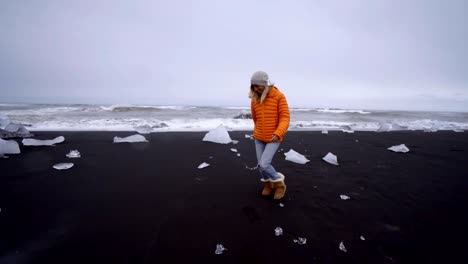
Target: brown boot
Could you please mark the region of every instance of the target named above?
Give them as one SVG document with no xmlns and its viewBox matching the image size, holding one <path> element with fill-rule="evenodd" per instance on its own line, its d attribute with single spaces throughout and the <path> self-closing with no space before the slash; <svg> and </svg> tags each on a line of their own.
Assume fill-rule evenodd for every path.
<svg viewBox="0 0 468 264">
<path fill-rule="evenodd" d="M 273 183 L 272 183 L 269 181 L 265 182 L 264 183 L 264 187 L 262 191 L 262 195 L 264 196 L 268 196 L 272 194 L 273 190 Z"/>
<path fill-rule="evenodd" d="M 283 174 L 279 173 L 278 174 L 280 177 L 281 178 L 275 181 L 272 181 L 273 187 L 275 189 L 274 198 L 276 200 L 282 199 L 284 197 L 286 190 L 286 186 L 284 182 L 285 178 L 285 177 Z"/>
</svg>

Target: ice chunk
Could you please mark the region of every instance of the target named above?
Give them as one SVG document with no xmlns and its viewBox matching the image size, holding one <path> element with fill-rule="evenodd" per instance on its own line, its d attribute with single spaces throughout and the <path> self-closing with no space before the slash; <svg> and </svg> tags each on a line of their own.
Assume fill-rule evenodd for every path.
<svg viewBox="0 0 468 264">
<path fill-rule="evenodd" d="M 233 148 L 229 149 L 233 152 L 237 152 L 236 153 L 238 152 L 237 149 Z"/>
<path fill-rule="evenodd" d="M 72 163 L 60 163 L 55 165 L 52 167 L 58 170 L 65 170 L 70 168 L 74 166 L 74 164 Z"/>
<path fill-rule="evenodd" d="M 281 207 L 284 207 L 284 204 L 283 203 L 279 203 L 280 208 Z"/>
<path fill-rule="evenodd" d="M 363 242 L 365 240 L 364 236 L 360 236 L 360 238 Z"/>
<path fill-rule="evenodd" d="M 350 133 L 354 133 L 353 129 L 349 126 L 347 125 L 342 125 L 344 126 L 340 126 L 340 129 L 343 131 L 341 132 Z"/>
<path fill-rule="evenodd" d="M 10 121 L 9 117 L 3 114 L 0 114 L 0 128 L 5 128 L 9 123 L 10 125 Z"/>
<path fill-rule="evenodd" d="M 252 139 L 253 139 L 253 135 L 249 135 L 245 134 L 245 138 Z"/>
<path fill-rule="evenodd" d="M 342 241 L 339 245 L 339 249 L 344 252 L 348 252 L 347 251 L 344 245 L 344 241 Z"/>
<path fill-rule="evenodd" d="M 287 157 L 284 158 L 289 161 L 301 164 L 304 164 L 310 161 L 301 154 L 297 152 L 292 149 L 291 149 L 287 152 L 283 154 Z"/>
<path fill-rule="evenodd" d="M 240 142 L 237 140 L 232 140 L 231 143 L 233 144 L 237 144 Z"/>
<path fill-rule="evenodd" d="M 328 134 L 328 130 L 322 130 L 322 134 Z"/>
<path fill-rule="evenodd" d="M 404 153 L 409 152 L 409 149 L 404 145 L 406 144 L 402 144 L 400 145 L 396 145 L 388 148 L 388 150 L 390 150 L 396 152 L 400 152 Z"/>
<path fill-rule="evenodd" d="M 281 227 L 276 227 L 274 231 L 275 231 L 275 236 L 279 236 L 283 235 L 283 231 Z"/>
<path fill-rule="evenodd" d="M 239 157 L 242 155 L 239 153 L 236 155 Z"/>
<path fill-rule="evenodd" d="M 46 140 L 28 139 L 23 139 L 22 141 L 23 145 L 28 146 L 52 146 L 56 144 L 64 142 L 65 138 L 63 136 L 59 136 L 54 139 L 50 140 Z"/>
<path fill-rule="evenodd" d="M 134 128 L 134 130 L 141 134 L 148 134 L 152 132 L 153 132 L 153 128 L 151 126 L 147 125 L 141 125 L 143 126 L 138 126 Z"/>
<path fill-rule="evenodd" d="M 294 239 L 293 242 L 296 243 L 300 245 L 302 245 L 306 244 L 307 239 L 306 238 L 298 237 L 298 239 Z"/>
<path fill-rule="evenodd" d="M 32 135 L 24 126 L 16 124 L 10 123 L 4 128 L 6 129 L 0 129 L 0 137 L 3 138 L 26 137 L 31 137 Z"/>
<path fill-rule="evenodd" d="M 0 139 L 0 156 L 4 156 L 4 154 L 18 154 L 20 153 L 20 149 L 18 144 L 16 141 L 12 140 L 6 140 Z"/>
<path fill-rule="evenodd" d="M 222 251 L 228 250 L 221 244 L 217 244 L 216 247 L 215 254 L 218 255 L 222 254 L 224 252 Z"/>
<path fill-rule="evenodd" d="M 378 132 L 387 132 L 391 131 L 392 126 L 390 125 L 392 124 L 386 123 L 380 123 L 380 127 L 375 131 Z"/>
<path fill-rule="evenodd" d="M 324 155 L 323 160 L 333 165 L 339 166 L 337 165 L 339 165 L 337 160 L 337 156 L 330 152 L 325 156 Z"/>
<path fill-rule="evenodd" d="M 342 200 L 346 200 L 350 199 L 350 197 L 346 195 L 340 195 L 340 197 Z"/>
<path fill-rule="evenodd" d="M 223 125 L 219 125 L 216 129 L 210 131 L 204 136 L 203 141 L 207 141 L 217 143 L 223 144 L 227 144 L 232 142 L 232 140 L 229 135 L 228 131 L 226 129 Z"/>
<path fill-rule="evenodd" d="M 134 135 L 122 138 L 120 137 L 114 137 L 114 143 L 121 143 L 126 142 L 130 143 L 141 142 L 148 142 L 144 136 L 137 134 L 135 135 Z"/>
<path fill-rule="evenodd" d="M 198 169 L 202 169 L 211 165 L 205 162 L 204 162 L 202 163 L 198 166 Z"/>
<path fill-rule="evenodd" d="M 73 150 L 71 151 L 67 154 L 65 155 L 69 158 L 80 158 L 81 156 L 79 151 L 77 150 Z"/>
</svg>

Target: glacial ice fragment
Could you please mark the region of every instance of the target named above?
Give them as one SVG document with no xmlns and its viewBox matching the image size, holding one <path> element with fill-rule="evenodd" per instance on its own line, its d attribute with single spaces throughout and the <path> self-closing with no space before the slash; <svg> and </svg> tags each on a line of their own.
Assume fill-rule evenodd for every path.
<svg viewBox="0 0 468 264">
<path fill-rule="evenodd" d="M 340 195 L 340 197 L 342 200 L 346 200 L 350 199 L 350 197 L 346 195 Z"/>
<path fill-rule="evenodd" d="M 330 152 L 327 155 L 322 158 L 325 161 L 333 165 L 339 166 L 337 165 L 339 165 L 337 160 L 337 156 Z"/>
<path fill-rule="evenodd" d="M 215 254 L 218 255 L 223 254 L 223 251 L 228 250 L 221 244 L 217 244 L 216 247 Z"/>
<path fill-rule="evenodd" d="M 79 151 L 77 150 L 71 150 L 67 155 L 66 153 L 66 157 L 71 158 L 80 158 L 81 156 Z"/>
<path fill-rule="evenodd" d="M 72 163 L 60 163 L 55 165 L 54 164 L 53 168 L 59 170 L 65 170 L 70 168 L 74 166 L 74 164 Z"/>
<path fill-rule="evenodd" d="M 339 249 L 344 252 L 348 252 L 347 251 L 344 245 L 344 241 L 342 241 L 339 245 Z"/>
<path fill-rule="evenodd" d="M 204 162 L 202 163 L 198 166 L 198 169 L 202 169 L 211 165 L 205 162 Z"/>
<path fill-rule="evenodd" d="M 148 142 L 144 136 L 136 134 L 137 135 L 134 135 L 122 138 L 120 137 L 114 137 L 114 143 L 121 143 L 126 142 L 130 143 L 143 142 Z"/>
<path fill-rule="evenodd" d="M 65 138 L 63 136 L 59 136 L 54 139 L 50 140 L 46 140 L 28 139 L 23 139 L 22 142 L 24 146 L 52 146 L 56 144 L 64 142 Z"/>
<path fill-rule="evenodd" d="M 285 159 L 286 160 L 300 164 L 304 164 L 310 161 L 301 154 L 297 152 L 292 149 L 291 149 L 287 152 L 283 154 L 286 156 Z"/>
<path fill-rule="evenodd" d="M 275 231 L 275 236 L 279 236 L 283 235 L 283 231 L 281 227 L 276 227 L 274 231 Z"/>
<path fill-rule="evenodd" d="M 216 129 L 210 131 L 204 136 L 203 141 L 207 141 L 222 144 L 227 144 L 232 142 L 232 140 L 229 135 L 228 131 L 226 129 L 223 125 L 219 125 Z"/>
<path fill-rule="evenodd" d="M 0 156 L 2 156 L 5 154 L 18 154 L 20 153 L 20 149 L 18 144 L 16 141 L 12 140 L 6 140 L 0 139 Z"/>
<path fill-rule="evenodd" d="M 409 152 L 409 149 L 404 145 L 406 144 L 402 144 L 400 145 L 396 145 L 388 148 L 388 150 L 390 150 L 396 152 L 400 152 L 404 153 Z"/>
<path fill-rule="evenodd" d="M 306 244 L 307 239 L 306 238 L 298 237 L 298 239 L 294 239 L 293 242 L 296 243 L 300 245 L 302 245 Z"/>
</svg>

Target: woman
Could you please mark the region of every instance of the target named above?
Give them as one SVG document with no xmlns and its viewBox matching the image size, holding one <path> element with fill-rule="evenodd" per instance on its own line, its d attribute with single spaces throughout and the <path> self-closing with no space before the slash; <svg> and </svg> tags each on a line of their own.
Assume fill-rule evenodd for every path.
<svg viewBox="0 0 468 264">
<path fill-rule="evenodd" d="M 281 199 L 284 195 L 286 190 L 286 186 L 284 182 L 285 178 L 283 174 L 277 172 L 271 163 L 274 156 L 283 140 L 289 126 L 290 119 L 290 115 L 286 97 L 270 81 L 267 73 L 262 71 L 258 71 L 252 74 L 250 92 L 252 117 L 254 122 L 254 131 L 253 136 L 255 140 L 256 154 L 258 162 L 258 167 L 262 177 L 261 180 L 264 184 L 262 195 L 269 196 L 275 189 L 274 199 Z"/>
</svg>

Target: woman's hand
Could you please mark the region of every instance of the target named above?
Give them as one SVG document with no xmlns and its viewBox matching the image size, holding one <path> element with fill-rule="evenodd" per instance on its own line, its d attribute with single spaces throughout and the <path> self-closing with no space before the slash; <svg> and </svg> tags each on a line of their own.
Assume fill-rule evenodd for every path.
<svg viewBox="0 0 468 264">
<path fill-rule="evenodd" d="M 273 135 L 271 139 L 271 142 L 278 142 L 279 140 L 279 139 L 277 135 Z"/>
</svg>

